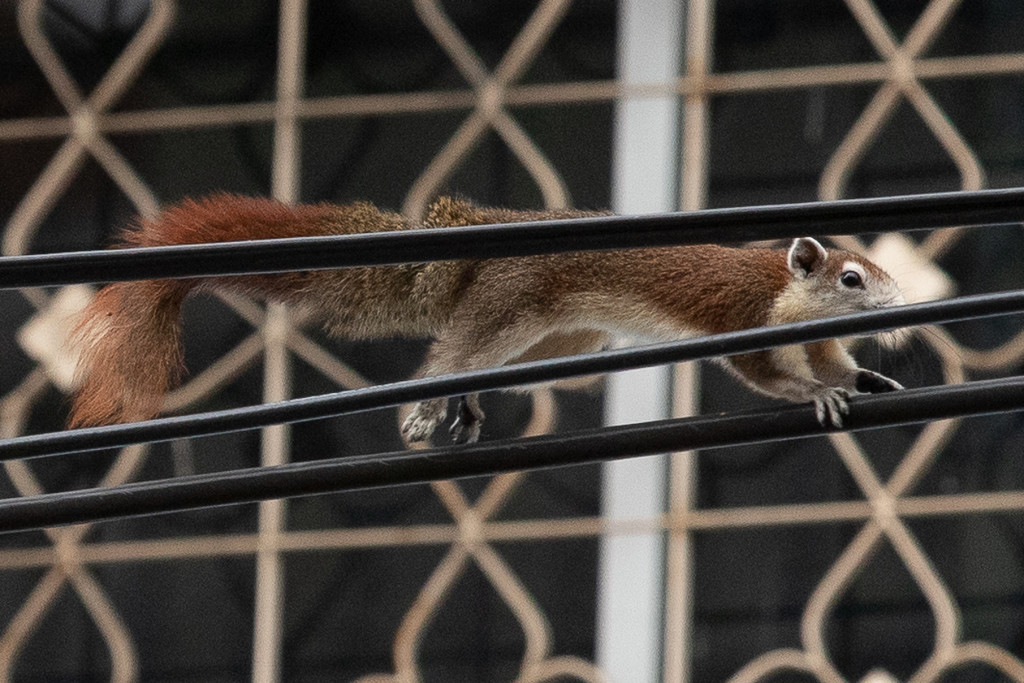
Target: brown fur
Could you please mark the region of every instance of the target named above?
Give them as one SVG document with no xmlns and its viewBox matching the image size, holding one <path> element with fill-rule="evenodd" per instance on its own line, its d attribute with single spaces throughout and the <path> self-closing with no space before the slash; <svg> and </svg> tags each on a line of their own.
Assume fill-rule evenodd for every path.
<svg viewBox="0 0 1024 683">
<path fill-rule="evenodd" d="M 189 282 L 146 281 L 112 284 L 100 291 L 90 305 L 75 333 L 83 349 L 78 368 L 89 370 L 76 395 L 69 423 L 73 427 L 144 419 L 154 416 L 159 410 L 165 393 L 177 384 L 183 369 L 183 354 L 179 340 L 181 306 L 189 288 Z"/>
<path fill-rule="evenodd" d="M 114 284 L 104 289 L 85 311 L 76 336 L 84 348 L 80 366 L 84 379 L 72 407 L 71 424 L 77 426 L 150 418 L 158 412 L 165 392 L 175 385 L 181 372 L 180 309 L 185 296 L 193 289 L 230 289 L 265 299 L 296 304 L 311 310 L 336 334 L 349 337 L 421 336 L 435 338 L 421 375 L 432 375 L 600 349 L 612 335 L 637 335 L 660 339 L 729 331 L 829 314 L 808 310 L 821 292 L 844 299 L 835 282 L 844 263 L 856 261 L 873 277 L 888 279 L 877 267 L 847 252 L 824 252 L 816 242 L 797 242 L 806 250 L 807 269 L 794 271 L 784 250 L 734 249 L 710 245 L 563 254 L 279 274 Z M 448 227 L 596 215 L 578 211 L 516 211 L 479 207 L 463 200 L 440 198 L 420 225 L 368 204 L 287 206 L 271 200 L 218 195 L 199 201 L 186 200 L 124 234 L 126 245 L 150 246 Z M 845 404 L 821 387 L 853 392 L 859 370 L 840 345 L 825 343 L 795 350 L 751 354 L 731 359 L 731 368 L 755 389 L 794 400 L 815 400 L 821 417 L 822 400 L 834 423 Z M 407 440 L 426 439 L 446 414 L 446 399 L 421 402 L 402 429 Z M 468 397 L 461 405 L 454 432 L 464 440 L 475 440 L 482 417 L 475 397 Z"/>
</svg>

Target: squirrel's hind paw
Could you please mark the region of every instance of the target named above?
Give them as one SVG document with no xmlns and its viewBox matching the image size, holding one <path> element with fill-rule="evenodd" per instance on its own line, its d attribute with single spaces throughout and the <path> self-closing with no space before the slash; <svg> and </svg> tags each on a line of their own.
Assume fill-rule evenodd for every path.
<svg viewBox="0 0 1024 683">
<path fill-rule="evenodd" d="M 455 418 L 449 430 L 453 443 L 460 444 L 475 443 L 479 438 L 484 415 L 477 404 L 476 398 L 463 396 L 459 402 Z"/>
<path fill-rule="evenodd" d="M 423 401 L 417 404 L 403 423 L 401 430 L 402 437 L 407 444 L 427 441 L 433 433 L 438 425 L 444 421 L 447 413 L 447 398 L 442 398 Z"/>
<path fill-rule="evenodd" d="M 456 417 L 449 430 L 453 444 L 465 444 L 474 443 L 479 440 L 481 429 L 479 421 L 466 421 Z"/>
</svg>

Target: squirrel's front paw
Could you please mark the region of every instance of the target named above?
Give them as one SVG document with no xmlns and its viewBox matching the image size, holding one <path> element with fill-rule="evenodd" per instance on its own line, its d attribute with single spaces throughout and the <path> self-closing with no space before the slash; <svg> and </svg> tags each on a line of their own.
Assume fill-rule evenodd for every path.
<svg viewBox="0 0 1024 683">
<path fill-rule="evenodd" d="M 444 421 L 447 413 L 447 398 L 426 400 L 417 404 L 404 422 L 401 428 L 402 437 L 407 444 L 427 441 L 440 423 Z"/>
<path fill-rule="evenodd" d="M 842 416 L 849 413 L 849 392 L 842 388 L 822 386 L 815 393 L 812 399 L 815 407 L 815 414 L 820 424 L 825 427 L 831 426 L 842 428 Z"/>
<path fill-rule="evenodd" d="M 870 370 L 860 369 L 857 373 L 855 387 L 858 392 L 865 393 L 883 393 L 905 389 L 901 384 L 879 373 Z"/>
</svg>

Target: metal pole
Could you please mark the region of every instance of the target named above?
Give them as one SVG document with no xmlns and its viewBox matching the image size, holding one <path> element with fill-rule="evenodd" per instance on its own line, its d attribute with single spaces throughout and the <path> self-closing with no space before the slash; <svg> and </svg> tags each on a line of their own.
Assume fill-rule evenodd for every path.
<svg viewBox="0 0 1024 683">
<path fill-rule="evenodd" d="M 660 529 L 629 535 L 602 535 L 599 558 L 596 661 L 611 681 L 653 682 L 659 679 L 664 545 Z M 613 163 L 612 204 L 616 214 L 639 214 L 670 211 L 676 209 L 679 99 L 673 94 L 646 98 L 626 96 L 616 102 Z M 675 82 L 679 74 L 682 21 L 680 4 L 674 0 L 623 0 L 619 7 L 618 79 L 621 84 Z M 657 517 L 665 511 L 666 459 L 662 454 L 646 458 L 608 463 L 603 467 L 602 514 L 606 522 Z M 668 417 L 671 368 L 653 367 L 609 376 L 605 392 L 605 423 L 611 426 Z"/>
<path fill-rule="evenodd" d="M 299 99 L 302 95 L 305 63 L 306 0 L 282 0 L 280 5 L 277 92 L 275 115 L 272 193 L 275 199 L 291 205 L 298 201 L 301 133 L 297 112 Z M 262 500 L 259 507 L 252 664 L 252 680 L 257 683 L 276 683 L 281 678 L 281 648 L 284 604 L 283 573 L 280 539 L 286 523 L 286 505 L 283 499 Z M 276 304 L 269 306 L 263 330 L 265 345 L 264 381 L 264 402 L 276 402 L 289 398 L 291 391 L 290 363 L 286 342 L 290 322 L 286 306 Z M 280 466 L 290 458 L 290 424 L 275 424 L 262 429 L 261 462 L 263 466 Z"/>
</svg>

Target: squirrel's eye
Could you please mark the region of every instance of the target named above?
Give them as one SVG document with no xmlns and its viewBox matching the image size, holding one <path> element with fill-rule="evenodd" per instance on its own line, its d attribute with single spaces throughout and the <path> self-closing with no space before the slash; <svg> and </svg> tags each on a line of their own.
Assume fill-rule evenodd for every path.
<svg viewBox="0 0 1024 683">
<path fill-rule="evenodd" d="M 851 270 L 849 270 L 842 273 L 840 277 L 840 281 L 845 287 L 852 288 L 863 287 L 863 282 L 860 274 Z"/>
</svg>

